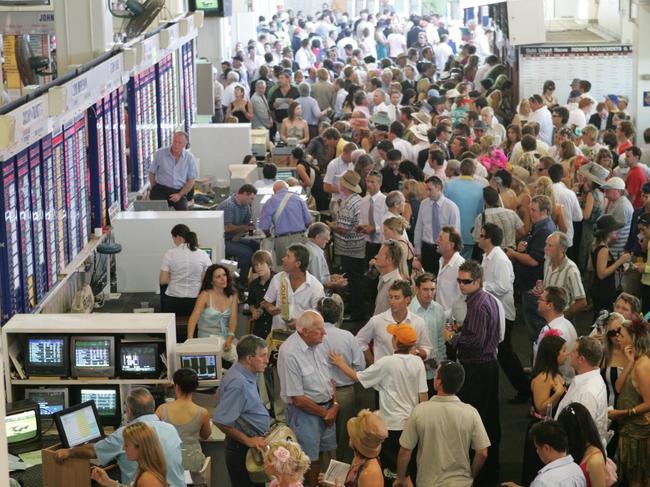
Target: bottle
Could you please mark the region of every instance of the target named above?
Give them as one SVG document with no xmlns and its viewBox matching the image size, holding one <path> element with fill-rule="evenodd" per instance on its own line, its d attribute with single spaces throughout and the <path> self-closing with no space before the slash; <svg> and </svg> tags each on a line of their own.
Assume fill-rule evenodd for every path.
<svg viewBox="0 0 650 487">
<path fill-rule="evenodd" d="M 255 227 L 253 221 L 252 216 L 251 218 L 248 227 L 248 234 L 249 236 L 253 236 Z"/>
<path fill-rule="evenodd" d="M 546 410 L 546 412 L 544 420 L 546 421 L 551 420 L 553 419 L 552 412 L 553 408 L 553 404 L 549 402 L 547 405 Z"/>
</svg>

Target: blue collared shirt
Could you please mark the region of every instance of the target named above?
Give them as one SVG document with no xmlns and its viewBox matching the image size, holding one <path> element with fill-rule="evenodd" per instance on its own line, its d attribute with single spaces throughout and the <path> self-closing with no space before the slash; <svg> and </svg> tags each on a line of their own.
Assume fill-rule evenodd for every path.
<svg viewBox="0 0 650 487">
<path fill-rule="evenodd" d="M 268 432 L 270 425 L 270 416 L 260 397 L 257 387 L 257 376 L 236 362 L 226 373 L 217 392 L 217 405 L 212 422 L 235 428 L 248 436 L 263 436 Z"/>
<path fill-rule="evenodd" d="M 539 471 L 537 476 L 530 485 L 534 487 L 584 487 L 586 483 L 585 477 L 579 465 L 575 463 L 572 455 L 568 455 L 547 464 Z"/>
<path fill-rule="evenodd" d="M 330 370 L 331 366 L 328 355 L 329 349 L 327 344 L 323 343 L 313 346 L 308 346 L 298 332 L 294 332 L 281 346 L 279 351 L 277 368 L 281 386 L 281 398 L 288 403 L 292 403 L 291 397 L 306 396 L 315 402 L 321 404 L 331 400 L 333 393 L 333 388 L 331 384 L 332 375 Z"/>
<path fill-rule="evenodd" d="M 349 331 L 337 328 L 333 323 L 325 323 L 326 331 L 324 342 L 332 352 L 342 355 L 345 361 L 350 367 L 356 371 L 361 371 L 366 367 L 365 358 L 357 340 Z M 338 388 L 339 387 L 351 385 L 355 383 L 337 367 L 333 366 L 331 369 L 331 374 Z"/>
<path fill-rule="evenodd" d="M 177 161 L 173 156 L 169 147 L 158 149 L 155 154 L 149 172 L 154 174 L 156 179 L 156 183 L 175 189 L 180 189 L 186 184 L 188 180 L 197 178 L 197 166 L 196 161 L 192 153 L 184 149 Z"/>
<path fill-rule="evenodd" d="M 217 210 L 224 211 L 224 225 L 232 224 L 235 225 L 242 225 L 250 223 L 252 214 L 250 205 L 237 203 L 236 194 L 234 192 L 231 196 L 223 201 L 218 205 Z M 225 234 L 225 240 L 232 240 L 232 238 L 238 234 L 237 232 L 229 232 Z"/>
<path fill-rule="evenodd" d="M 284 208 L 282 213 L 275 223 L 273 221 L 273 217 L 288 191 L 285 189 L 274 194 L 262 208 L 259 219 L 259 228 L 265 231 L 269 231 L 274 224 L 276 236 L 291 233 L 304 231 L 311 224 L 312 219 L 308 209 L 305 203 L 299 195 L 292 194 Z"/>
<path fill-rule="evenodd" d="M 461 176 L 446 182 L 444 189 L 444 195 L 455 203 L 458 207 L 460 212 L 461 230 L 464 245 L 474 245 L 475 241 L 471 232 L 476 217 L 483 209 L 483 187 L 469 176 Z"/>
<path fill-rule="evenodd" d="M 154 413 L 137 417 L 133 422 L 140 422 L 147 423 L 156 433 L 160 442 L 167 465 L 167 483 L 173 487 L 185 487 L 182 459 L 182 442 L 174 426 L 160 420 Z M 127 426 L 123 426 L 107 437 L 94 444 L 97 459 L 101 465 L 105 465 L 115 459 L 121 471 L 121 481 L 124 485 L 134 481 L 138 462 L 128 460 L 127 456 L 124 450 L 123 431 Z"/>
<path fill-rule="evenodd" d="M 422 318 L 425 322 L 429 337 L 433 347 L 431 355 L 438 363 L 446 359 L 446 348 L 443 334 L 443 330 L 446 322 L 444 309 L 440 304 L 433 300 L 426 309 L 422 306 L 416 296 L 409 305 L 409 310 L 414 314 Z M 427 368 L 427 379 L 432 379 L 435 375 L 435 368 Z"/>
</svg>

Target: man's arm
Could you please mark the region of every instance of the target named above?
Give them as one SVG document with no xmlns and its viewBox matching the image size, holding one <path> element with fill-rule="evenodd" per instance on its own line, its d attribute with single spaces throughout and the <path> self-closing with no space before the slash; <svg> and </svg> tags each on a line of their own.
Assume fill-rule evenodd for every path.
<svg viewBox="0 0 650 487">
<path fill-rule="evenodd" d="M 537 267 L 539 264 L 539 262 L 528 254 L 523 252 L 519 252 L 512 249 L 506 249 L 507 256 L 516 261 L 526 266 L 531 267 Z"/>
<path fill-rule="evenodd" d="M 241 432 L 235 428 L 224 425 L 219 423 L 214 423 L 225 435 L 246 446 L 250 448 L 257 448 L 260 452 L 265 453 L 266 443 L 263 437 L 250 437 Z"/>
<path fill-rule="evenodd" d="M 295 396 L 291 397 L 293 405 L 301 409 L 307 413 L 316 416 L 325 419 L 332 414 L 334 414 L 334 419 L 338 409 L 338 403 L 336 403 L 329 409 L 323 407 L 317 404 L 311 399 L 304 395 L 300 396 Z M 329 413 L 332 409 L 336 409 L 333 413 Z"/>
<path fill-rule="evenodd" d="M 571 319 L 579 313 L 587 308 L 587 302 L 586 298 L 582 297 L 575 300 L 573 304 L 566 310 L 564 314 L 567 319 Z"/>
<path fill-rule="evenodd" d="M 394 482 L 393 487 L 401 486 L 406 485 L 407 477 L 407 468 L 412 454 L 412 450 L 402 447 L 401 446 L 397 458 L 397 480 Z"/>
<path fill-rule="evenodd" d="M 471 466 L 472 478 L 476 478 L 487 458 L 488 454 L 488 448 L 483 448 L 476 451 Z"/>
<path fill-rule="evenodd" d="M 67 449 L 63 448 L 56 451 L 56 462 L 61 463 L 70 458 L 87 459 L 92 459 L 97 458 L 95 450 L 94 444 L 87 444 L 85 445 L 71 448 Z"/>
</svg>

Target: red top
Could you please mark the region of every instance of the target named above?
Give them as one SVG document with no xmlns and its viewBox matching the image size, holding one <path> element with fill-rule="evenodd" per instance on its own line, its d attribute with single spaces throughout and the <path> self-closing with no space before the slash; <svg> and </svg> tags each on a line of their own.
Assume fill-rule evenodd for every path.
<svg viewBox="0 0 650 487">
<path fill-rule="evenodd" d="M 621 155 L 629 148 L 633 146 L 633 145 L 630 139 L 627 139 L 624 143 L 617 145 L 617 146 L 616 150 L 619 155 Z"/>
<path fill-rule="evenodd" d="M 642 186 L 646 183 L 647 179 L 645 171 L 638 165 L 629 171 L 626 181 L 626 189 L 630 194 L 632 201 L 633 208 L 639 208 L 643 206 L 643 201 Z"/>
</svg>

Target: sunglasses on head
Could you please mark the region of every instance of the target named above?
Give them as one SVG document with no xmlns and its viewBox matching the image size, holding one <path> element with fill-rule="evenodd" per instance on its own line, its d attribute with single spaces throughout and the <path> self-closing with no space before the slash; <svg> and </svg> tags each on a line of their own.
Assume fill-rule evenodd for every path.
<svg viewBox="0 0 650 487">
<path fill-rule="evenodd" d="M 458 278 L 456 279 L 458 284 L 468 285 L 474 282 L 476 280 L 472 279 L 464 279 Z"/>
<path fill-rule="evenodd" d="M 607 337 L 612 338 L 613 338 L 620 335 L 621 329 L 621 327 L 618 327 L 618 328 L 610 330 L 609 329 L 606 333 Z"/>
</svg>

